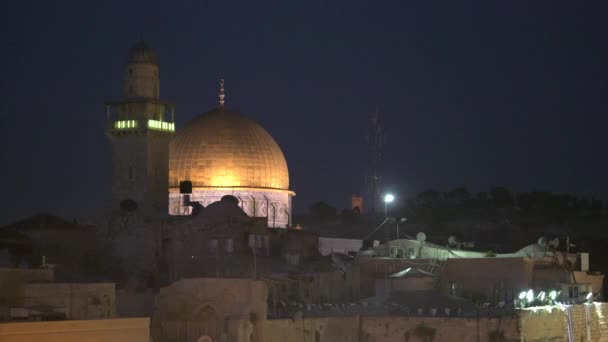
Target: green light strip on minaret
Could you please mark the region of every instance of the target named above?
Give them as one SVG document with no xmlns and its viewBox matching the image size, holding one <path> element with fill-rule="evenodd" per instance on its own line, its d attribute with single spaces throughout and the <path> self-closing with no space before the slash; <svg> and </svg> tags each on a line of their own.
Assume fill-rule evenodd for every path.
<svg viewBox="0 0 608 342">
<path fill-rule="evenodd" d="M 156 120 L 148 120 L 147 126 L 149 130 L 150 129 L 164 131 L 168 131 L 172 132 L 175 131 L 175 124 L 173 123 Z M 114 122 L 114 129 L 121 129 L 119 130 L 128 129 L 135 129 L 139 126 L 137 120 L 122 120 Z"/>
<path fill-rule="evenodd" d="M 128 129 L 137 128 L 138 126 L 138 121 L 134 120 L 123 120 L 119 121 L 115 121 L 114 124 L 114 128 L 117 129 Z"/>
<path fill-rule="evenodd" d="M 156 120 L 148 120 L 148 128 L 151 129 L 166 131 L 175 131 L 175 124 L 173 123 Z"/>
</svg>

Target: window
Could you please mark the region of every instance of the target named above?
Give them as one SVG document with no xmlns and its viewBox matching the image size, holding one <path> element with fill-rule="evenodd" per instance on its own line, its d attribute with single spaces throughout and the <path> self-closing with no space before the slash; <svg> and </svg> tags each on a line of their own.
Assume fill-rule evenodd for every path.
<svg viewBox="0 0 608 342">
<path fill-rule="evenodd" d="M 233 251 L 233 240 L 231 239 L 227 239 L 225 242 L 225 249 L 227 253 L 232 253 Z"/>
<path fill-rule="evenodd" d="M 263 236 L 259 235 L 256 235 L 256 246 L 254 247 L 259 248 L 263 248 Z"/>
<path fill-rule="evenodd" d="M 131 179 L 132 181 L 133 177 L 133 167 L 130 167 L 129 170 L 129 179 Z"/>
<path fill-rule="evenodd" d="M 133 69 L 131 68 L 129 68 L 129 75 L 132 76 L 133 74 Z"/>
<path fill-rule="evenodd" d="M 218 240 L 214 239 L 209 241 L 209 253 L 213 254 L 217 252 L 218 248 Z"/>
<path fill-rule="evenodd" d="M 396 257 L 397 258 L 403 258 L 405 257 L 404 250 L 403 248 L 397 248 Z"/>
<path fill-rule="evenodd" d="M 410 258 L 415 258 L 415 252 L 413 248 L 408 248 L 407 251 L 407 257 Z"/>
<path fill-rule="evenodd" d="M 449 294 L 452 295 L 456 295 L 456 282 L 452 281 L 449 281 Z"/>
</svg>

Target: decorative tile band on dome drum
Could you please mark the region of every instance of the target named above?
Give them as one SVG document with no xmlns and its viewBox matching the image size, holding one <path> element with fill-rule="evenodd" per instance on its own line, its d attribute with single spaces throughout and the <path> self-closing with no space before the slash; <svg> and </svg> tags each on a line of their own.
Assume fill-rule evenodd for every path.
<svg viewBox="0 0 608 342">
<path fill-rule="evenodd" d="M 277 228 L 286 228 L 291 222 L 291 198 L 294 192 L 288 191 L 256 189 L 242 189 L 238 190 L 232 189 L 211 189 L 195 188 L 190 195 L 190 201 L 194 202 L 198 202 L 205 207 L 214 202 L 220 201 L 223 196 L 228 195 L 235 196 L 239 201 L 239 207 L 250 217 L 266 217 L 268 220 L 268 227 Z M 179 189 L 170 189 L 169 200 L 169 215 L 191 215 L 191 207 L 185 206 L 183 202 L 183 196 L 179 193 Z"/>
</svg>

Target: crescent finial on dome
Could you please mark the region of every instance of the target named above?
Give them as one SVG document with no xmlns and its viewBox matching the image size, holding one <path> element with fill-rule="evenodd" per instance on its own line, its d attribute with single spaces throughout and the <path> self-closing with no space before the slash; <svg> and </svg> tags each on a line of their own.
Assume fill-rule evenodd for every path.
<svg viewBox="0 0 608 342">
<path fill-rule="evenodd" d="M 220 83 L 219 98 L 219 108 L 220 110 L 224 110 L 225 97 L 224 82 L 224 78 L 220 79 Z"/>
</svg>

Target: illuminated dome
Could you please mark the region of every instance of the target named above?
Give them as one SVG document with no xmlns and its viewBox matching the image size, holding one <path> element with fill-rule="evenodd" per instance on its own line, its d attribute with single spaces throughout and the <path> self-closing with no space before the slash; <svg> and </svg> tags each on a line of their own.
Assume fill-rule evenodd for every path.
<svg viewBox="0 0 608 342">
<path fill-rule="evenodd" d="M 175 188 L 179 187 L 179 181 L 190 180 L 194 188 L 203 187 L 224 188 L 228 187 L 288 190 L 289 186 L 289 175 L 286 161 L 280 148 L 270 134 L 256 122 L 236 112 L 226 110 L 217 109 L 202 114 L 193 119 L 182 128 L 178 130 L 170 145 L 169 186 Z"/>
</svg>

